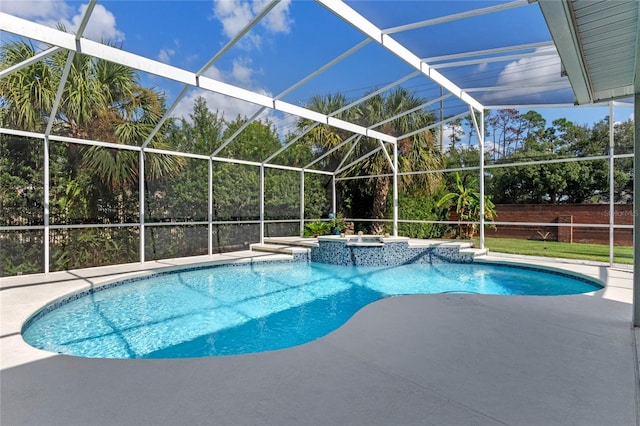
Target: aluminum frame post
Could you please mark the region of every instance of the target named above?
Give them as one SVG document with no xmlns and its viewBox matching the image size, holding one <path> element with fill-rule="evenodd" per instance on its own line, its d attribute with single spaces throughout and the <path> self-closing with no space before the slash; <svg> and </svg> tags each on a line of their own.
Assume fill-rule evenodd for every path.
<svg viewBox="0 0 640 426">
<path fill-rule="evenodd" d="M 478 133 L 479 137 L 479 163 L 480 167 L 479 174 L 480 172 L 479 181 L 480 203 L 480 223 L 479 228 L 480 249 L 485 249 L 485 181 L 484 179 L 485 175 L 484 152 L 484 111 L 480 109 L 480 124 Z"/>
<path fill-rule="evenodd" d="M 264 206 L 265 198 L 265 167 L 263 163 L 260 166 L 260 244 L 264 244 L 265 224 L 264 218 L 265 214 L 265 210 Z"/>
<path fill-rule="evenodd" d="M 614 127 L 614 108 L 613 103 L 611 100 L 609 103 L 609 176 L 609 191 L 610 195 L 609 206 L 609 266 L 612 267 L 614 260 L 614 237 L 615 214 L 614 193 L 615 189 L 614 184 Z"/>
<path fill-rule="evenodd" d="M 472 106 L 469 106 L 469 110 L 475 130 L 478 136 L 479 150 L 479 191 L 480 203 L 479 226 L 480 249 L 485 249 L 485 217 L 484 213 L 485 209 L 485 203 L 484 176 L 485 172 L 484 153 L 484 110 L 477 110 L 480 114 L 480 120 L 479 124 L 475 115 L 475 111 Z"/>
<path fill-rule="evenodd" d="M 300 236 L 302 237 L 304 234 L 304 226 L 305 222 L 304 220 L 305 216 L 304 212 L 305 206 L 305 175 L 303 169 L 300 173 Z"/>
<path fill-rule="evenodd" d="M 332 211 L 336 216 L 337 202 L 336 183 L 336 178 L 335 173 L 332 177 Z"/>
<path fill-rule="evenodd" d="M 144 182 L 145 177 L 144 168 L 144 151 L 142 148 L 139 152 L 139 210 L 140 232 L 139 251 L 140 249 L 140 264 L 145 262 L 145 211 Z"/>
<path fill-rule="evenodd" d="M 397 142 L 393 144 L 393 236 L 396 237 L 398 236 L 398 199 L 399 201 L 398 192 L 398 146 Z"/>
<path fill-rule="evenodd" d="M 44 261 L 44 273 L 47 274 L 50 272 L 50 262 L 49 258 L 50 254 L 50 191 L 49 187 L 50 185 L 50 172 L 49 168 L 50 164 L 49 151 L 49 139 L 47 135 L 43 139 L 43 156 L 44 154 L 43 166 L 44 180 L 43 185 L 44 231 L 43 241 L 44 247 L 43 253 Z"/>
<path fill-rule="evenodd" d="M 633 276 L 633 327 L 640 327 L 640 233 L 638 229 L 638 218 L 640 214 L 640 198 L 638 194 L 640 187 L 640 96 L 640 92 L 634 95 L 634 194 L 633 198 L 634 220 L 634 236 L 633 257 L 634 261 Z"/>
<path fill-rule="evenodd" d="M 213 159 L 209 156 L 208 163 L 208 252 L 209 256 L 213 256 L 213 191 Z"/>
</svg>

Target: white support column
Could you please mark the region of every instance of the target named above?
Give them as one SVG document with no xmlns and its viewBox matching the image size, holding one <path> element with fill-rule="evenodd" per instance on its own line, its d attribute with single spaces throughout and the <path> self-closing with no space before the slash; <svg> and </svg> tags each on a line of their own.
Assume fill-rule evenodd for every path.
<svg viewBox="0 0 640 426">
<path fill-rule="evenodd" d="M 480 223 L 479 228 L 480 248 L 485 249 L 485 214 L 484 216 L 485 208 L 485 174 L 484 151 L 484 111 L 480 109 L 480 125 L 478 130 L 479 140 L 479 157 L 480 172 L 479 181 L 480 203 Z"/>
<path fill-rule="evenodd" d="M 304 236 L 305 214 L 304 212 L 305 208 L 305 177 L 303 169 L 300 173 L 300 236 Z"/>
<path fill-rule="evenodd" d="M 213 191 L 213 161 L 211 157 L 208 160 L 208 252 L 209 256 L 213 256 Z"/>
<path fill-rule="evenodd" d="M 50 244 L 50 187 L 49 152 L 49 137 L 45 136 L 43 140 L 43 152 L 44 158 L 43 165 L 44 181 L 43 185 L 44 229 L 44 237 L 43 241 L 44 247 L 44 251 L 43 255 L 44 259 L 44 273 L 47 274 L 50 272 L 50 260 L 49 262 L 50 250 L 49 246 Z"/>
<path fill-rule="evenodd" d="M 485 249 L 485 217 L 484 213 L 485 209 L 485 201 L 484 178 L 485 171 L 484 154 L 484 110 L 478 110 L 480 113 L 480 120 L 479 124 L 475 115 L 475 111 L 473 107 L 469 105 L 469 110 L 476 134 L 478 135 L 479 151 L 479 193 L 480 199 L 479 230 L 480 248 Z"/>
<path fill-rule="evenodd" d="M 634 262 L 633 285 L 633 327 L 640 327 L 640 233 L 638 229 L 638 218 L 640 214 L 640 128 L 640 92 L 634 95 L 634 191 L 633 196 L 634 216 L 634 237 L 633 256 Z"/>
<path fill-rule="evenodd" d="M 397 142 L 393 144 L 393 236 L 398 236 L 398 179 L 398 146 Z"/>
<path fill-rule="evenodd" d="M 335 173 L 332 177 L 332 211 L 335 216 L 337 213 L 336 203 L 337 203 L 336 183 L 336 178 Z"/>
<path fill-rule="evenodd" d="M 265 210 L 264 206 L 265 202 L 265 168 L 263 163 L 260 166 L 260 244 L 264 244 L 265 228 L 264 218 L 265 214 Z"/>
<path fill-rule="evenodd" d="M 144 151 L 142 148 L 139 153 L 139 212 L 140 230 L 139 239 L 140 261 L 142 264 L 145 260 L 145 202 L 144 189 L 145 187 L 144 182 L 145 178 L 144 167 Z"/>
<path fill-rule="evenodd" d="M 609 192 L 610 196 L 609 205 L 609 266 L 613 268 L 614 256 L 614 234 L 615 216 L 614 193 L 615 189 L 614 184 L 614 127 L 614 108 L 613 101 L 609 101 L 609 106 L 609 180 Z"/>
</svg>

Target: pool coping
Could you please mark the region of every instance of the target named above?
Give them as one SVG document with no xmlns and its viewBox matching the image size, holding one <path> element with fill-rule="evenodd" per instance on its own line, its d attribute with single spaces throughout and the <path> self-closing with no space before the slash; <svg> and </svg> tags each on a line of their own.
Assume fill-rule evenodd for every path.
<svg viewBox="0 0 640 426">
<path fill-rule="evenodd" d="M 236 264 L 247 264 L 261 262 L 289 262 L 293 260 L 291 255 L 250 251 L 242 251 L 230 253 L 213 255 L 171 259 L 58 272 L 5 278 L 0 279 L 0 285 L 2 308 L 0 327 L 2 346 L 0 369 L 11 367 L 26 362 L 58 355 L 53 353 L 34 348 L 24 342 L 21 337 L 24 326 L 33 320 L 51 305 L 98 287 L 103 287 L 121 281 L 141 279 L 155 274 L 166 273 L 187 268 L 200 268 Z M 522 268 L 544 270 L 574 277 L 588 277 L 586 281 L 599 283 L 604 288 L 586 294 L 599 293 L 610 295 L 615 300 L 631 303 L 632 298 L 630 285 L 613 286 L 597 272 L 588 270 L 599 267 L 580 264 L 559 263 L 551 261 L 532 260 L 525 257 L 519 262 L 512 257 L 501 257 L 498 253 L 475 258 L 474 263 L 494 264 L 499 263 Z M 8 297 L 5 291 L 20 288 L 22 282 L 30 282 L 33 286 L 41 288 L 45 287 L 47 291 L 36 295 L 27 290 L 29 303 L 13 303 L 12 297 Z M 412 240 L 412 244 L 418 244 L 424 247 L 434 244 L 434 240 Z M 447 241 L 435 242 L 446 246 L 455 245 L 455 242 Z"/>
<path fill-rule="evenodd" d="M 210 268 L 231 268 L 256 264 L 268 264 L 272 263 L 283 264 L 299 262 L 310 263 L 310 261 L 297 259 L 292 256 L 290 259 L 280 258 L 270 258 L 256 259 L 252 257 L 236 259 L 232 261 L 218 260 L 207 261 L 183 266 L 173 266 L 137 273 L 133 273 L 126 277 L 109 278 L 92 284 L 88 284 L 83 288 L 62 295 L 48 302 L 25 320 L 20 330 L 21 334 L 34 322 L 56 309 L 68 303 L 88 295 L 151 278 L 160 277 L 177 272 L 187 272 Z M 591 291 L 577 294 L 597 293 L 604 290 L 605 284 L 598 279 L 579 273 L 555 267 L 530 265 L 520 262 L 478 258 L 471 262 L 480 265 L 491 265 L 514 269 L 548 273 L 555 276 L 571 278 L 600 288 Z M 453 292 L 457 294 L 466 292 Z M 429 294 L 439 294 L 437 293 L 425 293 Z"/>
<path fill-rule="evenodd" d="M 292 255 L 262 253 L 249 251 L 240 251 L 209 256 L 200 256 L 152 261 L 57 272 L 0 278 L 0 343 L 0 369 L 8 368 L 28 362 L 44 359 L 57 354 L 33 348 L 22 340 L 21 334 L 24 326 L 49 306 L 87 291 L 122 281 L 142 279 L 155 274 L 162 274 L 187 268 L 204 268 L 212 266 L 237 265 L 270 262 L 292 262 Z"/>
<path fill-rule="evenodd" d="M 630 424 L 629 404 L 635 405 L 629 370 L 619 368 L 620 356 L 633 367 L 628 350 L 637 347 L 630 326 L 632 274 L 627 270 L 522 257 L 516 263 L 583 274 L 606 284 L 603 290 L 582 295 L 552 296 L 417 295 L 391 298 L 368 305 L 342 327 L 327 336 L 304 345 L 279 351 L 241 356 L 178 360 L 98 360 L 59 355 L 35 349 L 23 342 L 19 332 L 24 320 L 47 301 L 87 286 L 188 266 L 291 259 L 291 256 L 249 252 L 131 264 L 0 280 L 1 329 L 0 362 L 3 374 L 3 421 L 22 419 L 22 423 L 39 424 L 48 419 L 81 424 L 84 413 L 102 413 L 93 418 L 96 424 L 132 423 L 149 424 L 172 424 L 179 420 L 161 407 L 172 406 L 172 414 L 193 416 L 193 423 L 205 423 L 214 412 L 221 424 L 255 423 L 292 424 L 328 423 L 333 417 L 345 423 L 404 424 L 430 407 L 428 417 L 438 424 L 466 423 L 513 424 L 513 406 L 541 398 L 541 394 L 529 395 L 526 390 L 504 393 L 505 403 L 487 400 L 484 396 L 502 392 L 494 387 L 488 394 L 472 383 L 461 382 L 464 369 L 480 362 L 479 378 L 499 374 L 499 389 L 521 384 L 522 366 L 493 366 L 494 355 L 464 357 L 459 359 L 469 365 L 450 365 L 452 377 L 438 382 L 442 364 L 434 371 L 424 369 L 420 351 L 433 351 L 433 345 L 424 346 L 416 335 L 426 329 L 447 350 L 447 340 L 455 340 L 466 328 L 499 327 L 470 341 L 452 342 L 454 348 L 462 342 L 471 349 L 485 340 L 502 339 L 510 345 L 495 341 L 495 351 L 509 360 L 518 346 L 511 346 L 512 339 L 538 342 L 540 334 L 559 340 L 569 337 L 578 350 L 593 340 L 593 348 L 584 353 L 586 361 L 568 372 L 555 365 L 544 377 L 567 377 L 559 382 L 545 385 L 546 397 L 566 401 L 582 397 L 599 401 L 597 409 L 618 424 Z M 543 410 L 535 413 L 519 405 L 517 417 L 522 425 L 557 418 Z M 457 332 L 442 340 L 438 331 L 443 315 L 459 322 Z M 527 358 L 527 369 L 535 370 L 556 359 L 560 366 L 565 355 L 561 352 L 552 358 Z M 422 399 L 409 407 L 396 399 L 397 410 L 378 399 L 381 395 L 392 400 L 396 394 L 411 401 L 418 394 Z M 556 408 L 579 419 L 591 419 L 591 409 L 570 407 Z M 426 316 L 415 330 L 400 331 L 396 322 Z M 483 257 L 482 261 L 510 263 L 515 259 L 493 253 Z M 269 410 L 260 401 L 277 401 L 281 398 L 289 403 Z M 580 325 L 581 312 L 593 321 L 602 317 L 600 323 Z M 398 358 L 415 357 L 393 367 L 384 363 Z M 210 388 L 215 382 L 226 383 L 226 392 Z M 130 376 L 131 384 L 123 389 L 117 382 Z M 404 345 L 418 345 L 410 352 L 397 352 Z M 582 396 L 582 381 L 586 381 L 590 396 Z M 606 372 L 593 374 L 593 361 Z M 273 391 L 250 393 L 256 386 Z M 100 389 L 101 398 L 94 399 L 92 389 Z M 598 376 L 598 391 L 594 393 L 593 377 Z M 152 389 L 167 389 L 166 398 Z M 242 408 L 246 406 L 263 407 L 254 411 Z M 359 386 L 356 397 L 350 383 Z M 603 383 L 603 374 L 613 375 Z M 73 411 L 80 403 L 85 410 Z M 534 384 L 544 379 L 531 377 Z M 460 420 L 460 413 L 471 417 Z"/>
</svg>

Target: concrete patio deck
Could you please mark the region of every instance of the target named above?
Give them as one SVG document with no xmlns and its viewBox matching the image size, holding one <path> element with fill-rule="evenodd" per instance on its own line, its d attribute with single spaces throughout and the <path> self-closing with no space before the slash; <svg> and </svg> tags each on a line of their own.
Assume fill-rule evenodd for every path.
<svg viewBox="0 0 640 426">
<path fill-rule="evenodd" d="M 460 294 L 405 296 L 385 299 L 365 307 L 340 329 L 311 343 L 279 351 L 227 357 L 163 360 L 101 360 L 51 354 L 32 348 L 21 340 L 20 329 L 25 319 L 48 300 L 115 275 L 197 262 L 280 258 L 284 255 L 243 252 L 207 257 L 182 259 L 4 279 L 0 283 L 1 330 L 0 343 L 0 424 L 4 425 L 248 425 L 252 424 L 295 425 L 638 425 L 637 333 L 631 326 L 631 272 L 598 266 L 573 264 L 527 258 L 524 263 L 562 268 L 600 278 L 607 286 L 604 290 L 588 295 L 548 297 L 491 296 Z M 515 261 L 493 255 L 483 258 L 492 261 Z"/>
</svg>

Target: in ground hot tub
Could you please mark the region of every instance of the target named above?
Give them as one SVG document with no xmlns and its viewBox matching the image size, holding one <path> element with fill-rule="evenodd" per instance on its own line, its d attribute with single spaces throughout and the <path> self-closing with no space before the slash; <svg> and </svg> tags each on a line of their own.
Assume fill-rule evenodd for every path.
<svg viewBox="0 0 640 426">
<path fill-rule="evenodd" d="M 371 235 L 363 236 L 353 236 L 345 237 L 347 240 L 346 246 L 372 247 L 380 247 L 384 245 L 384 241 L 383 237 L 379 236 L 369 236 Z"/>
<path fill-rule="evenodd" d="M 395 266 L 403 264 L 420 263 L 469 263 L 473 261 L 473 257 L 460 251 L 460 244 L 452 244 L 444 243 L 437 245 L 420 245 L 410 244 L 409 237 L 384 237 L 375 235 L 347 236 L 342 236 L 321 236 L 317 238 L 317 247 L 311 247 L 310 260 L 315 262 L 351 266 Z"/>
</svg>

